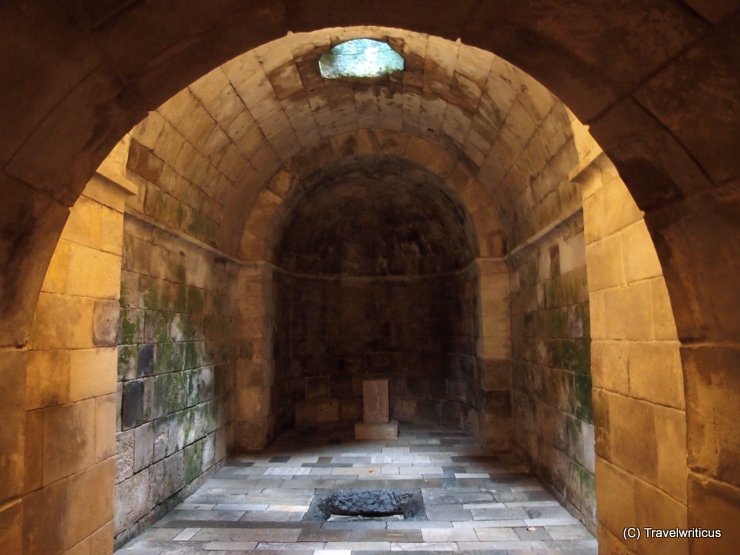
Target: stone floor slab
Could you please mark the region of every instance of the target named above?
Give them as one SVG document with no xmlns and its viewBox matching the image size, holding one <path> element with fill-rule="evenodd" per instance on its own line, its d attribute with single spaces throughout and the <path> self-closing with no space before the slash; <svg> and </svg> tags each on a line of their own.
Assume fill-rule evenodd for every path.
<svg viewBox="0 0 740 555">
<path fill-rule="evenodd" d="M 416 554 L 557 552 L 575 555 L 594 555 L 598 551 L 595 538 L 553 498 L 511 453 L 488 454 L 477 447 L 474 439 L 459 431 L 430 426 L 401 425 L 398 440 L 354 441 L 352 427 L 293 431 L 284 434 L 264 452 L 234 456 L 195 492 L 169 514 L 117 551 L 118 555 L 161 555 L 165 553 L 229 553 L 351 555 L 410 551 Z M 315 495 L 338 489 L 373 489 L 377 488 L 420 489 L 424 500 L 423 520 L 392 520 L 370 519 L 325 522 L 304 520 L 304 516 Z"/>
</svg>

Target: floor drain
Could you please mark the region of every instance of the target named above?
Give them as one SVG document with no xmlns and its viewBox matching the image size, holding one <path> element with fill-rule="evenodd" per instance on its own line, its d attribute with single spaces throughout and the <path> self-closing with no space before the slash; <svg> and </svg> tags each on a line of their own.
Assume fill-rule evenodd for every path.
<svg viewBox="0 0 740 555">
<path fill-rule="evenodd" d="M 426 520 L 421 490 L 399 490 L 387 489 L 352 489 L 317 492 L 305 516 L 305 520 L 333 521 L 338 520 L 364 520 L 368 519 L 391 520 Z"/>
</svg>

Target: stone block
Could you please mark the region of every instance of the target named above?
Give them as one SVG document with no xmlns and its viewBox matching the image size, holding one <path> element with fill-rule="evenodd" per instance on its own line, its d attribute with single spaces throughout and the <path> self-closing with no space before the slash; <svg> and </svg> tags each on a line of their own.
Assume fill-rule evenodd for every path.
<svg viewBox="0 0 740 555">
<path fill-rule="evenodd" d="M 107 554 L 113 550 L 114 540 L 114 526 L 112 521 L 103 526 L 92 535 L 89 537 L 89 547 L 90 555 Z"/>
<path fill-rule="evenodd" d="M 32 328 L 29 345 L 35 349 L 64 349 L 89 348 L 94 346 L 92 336 L 94 299 L 48 294 L 42 292 L 39 298 Z"/>
<path fill-rule="evenodd" d="M 485 392 L 485 402 L 483 412 L 487 417 L 502 418 L 509 418 L 512 414 L 511 392 L 508 390 L 491 390 Z"/>
<path fill-rule="evenodd" d="M 24 484 L 23 491 L 26 492 L 32 491 L 41 487 L 43 479 L 43 411 L 26 411 L 25 438 L 24 473 L 23 472 Z"/>
<path fill-rule="evenodd" d="M 616 288 L 607 290 L 605 298 L 605 336 L 609 339 L 651 340 L 654 336 L 653 331 L 650 284 L 647 280 L 633 284 L 626 288 Z"/>
<path fill-rule="evenodd" d="M 514 422 L 513 418 L 493 418 L 484 416 L 482 420 L 480 436 L 479 436 L 484 449 L 499 451 L 509 451 L 512 447 L 512 441 L 514 429 Z"/>
<path fill-rule="evenodd" d="M 69 476 L 89 466 L 94 462 L 95 454 L 95 399 L 90 399 L 67 405 L 44 409 L 44 431 L 43 484 L 49 484 L 64 477 Z"/>
<path fill-rule="evenodd" d="M 661 277 L 650 280 L 651 300 L 653 319 L 653 326 L 655 339 L 662 340 L 675 340 L 678 338 L 673 310 L 664 278 Z"/>
<path fill-rule="evenodd" d="M 560 274 L 566 274 L 575 269 L 586 266 L 586 256 L 585 237 L 583 232 L 582 232 L 559 242 L 559 254 Z"/>
<path fill-rule="evenodd" d="M 139 127 L 144 131 L 148 125 L 152 133 L 142 134 L 145 141 L 150 143 L 148 148 L 136 139 L 131 139 L 127 164 L 127 168 L 148 181 L 152 183 L 158 183 L 164 164 L 163 160 L 155 155 L 150 149 L 154 147 L 155 140 L 152 140 L 151 136 L 147 137 L 147 135 L 158 135 L 164 125 L 161 116 L 155 112 L 149 115 L 142 123 Z M 138 139 L 140 135 L 137 131 L 136 135 Z M 149 124 L 150 119 L 153 123 Z"/>
<path fill-rule="evenodd" d="M 134 427 L 144 421 L 144 383 L 142 379 L 123 383 L 123 391 L 121 412 L 122 426 L 126 429 Z"/>
<path fill-rule="evenodd" d="M 153 461 L 157 461 L 175 452 L 176 448 L 177 428 L 177 420 L 175 416 L 170 416 L 158 419 L 153 422 Z"/>
<path fill-rule="evenodd" d="M 606 309 L 606 297 L 609 292 L 607 289 L 600 291 L 589 291 L 589 308 L 590 334 L 592 339 L 606 339 L 607 314 Z"/>
<path fill-rule="evenodd" d="M 622 253 L 621 255 L 622 245 L 621 239 L 618 235 L 605 238 L 599 241 L 590 244 L 586 246 L 586 251 L 588 279 L 589 288 L 593 291 L 618 286 L 623 282 Z"/>
<path fill-rule="evenodd" d="M 42 291 L 54 294 L 65 294 L 69 277 L 70 265 L 70 249 L 72 245 L 68 242 L 61 239 L 56 246 L 45 275 L 42 287 Z"/>
<path fill-rule="evenodd" d="M 95 398 L 96 423 L 95 426 L 95 460 L 102 460 L 116 454 L 116 420 L 117 412 L 116 393 Z"/>
<path fill-rule="evenodd" d="M 608 403 L 609 417 L 609 445 L 611 461 L 642 479 L 654 484 L 658 483 L 658 462 L 657 439 L 653 406 L 645 402 L 612 394 L 605 394 L 604 401 Z"/>
<path fill-rule="evenodd" d="M 691 553 L 698 555 L 713 555 L 719 553 L 734 553 L 740 543 L 740 527 L 736 526 L 740 519 L 740 489 L 732 485 L 711 479 L 700 474 L 690 473 L 688 483 L 688 526 L 693 527 L 699 527 L 709 530 L 720 529 L 722 533 L 721 539 L 692 540 L 691 545 Z"/>
<path fill-rule="evenodd" d="M 396 439 L 398 436 L 398 421 L 388 421 L 383 423 L 379 422 L 362 422 L 356 422 L 354 430 L 355 439 L 360 440 Z"/>
<path fill-rule="evenodd" d="M 591 474 L 595 474 L 595 432 L 593 424 L 586 422 L 579 422 L 580 428 L 580 441 L 576 447 L 575 459 Z"/>
<path fill-rule="evenodd" d="M 68 480 L 60 480 L 23 497 L 23 554 L 44 555 L 52 553 L 64 553 L 66 546 L 66 528 L 68 491 Z"/>
<path fill-rule="evenodd" d="M 335 421 L 339 419 L 339 403 L 338 399 L 330 399 L 326 400 L 315 400 L 311 402 L 300 402 L 296 403 L 296 426 L 314 425 L 320 423 Z"/>
<path fill-rule="evenodd" d="M 116 485 L 114 501 L 115 513 L 114 521 L 116 533 L 119 533 L 135 522 L 146 514 L 153 504 L 150 504 L 150 473 L 148 467 L 130 478 Z"/>
<path fill-rule="evenodd" d="M 665 407 L 656 406 L 654 410 L 655 416 L 656 434 L 658 439 L 658 486 L 678 501 L 685 505 L 687 501 L 687 486 L 688 464 L 686 441 L 686 416 L 684 411 Z"/>
<path fill-rule="evenodd" d="M 260 423 L 256 424 L 248 421 L 241 421 L 237 420 L 233 425 L 234 433 L 234 449 L 238 452 L 243 452 L 264 449 L 268 440 L 267 432 L 264 425 Z M 296 415 L 296 426 L 300 427 L 301 422 Z"/>
<path fill-rule="evenodd" d="M 15 553 L 19 554 L 23 552 L 22 539 L 23 541 L 23 507 L 22 502 L 16 501 L 0 509 L 0 553 L 5 553 L 10 554 Z"/>
<path fill-rule="evenodd" d="M 28 353 L 28 361 L 26 369 L 25 394 L 26 399 L 25 404 L 27 410 L 32 410 L 44 407 L 63 404 L 69 401 L 70 364 L 69 360 L 71 351 L 54 350 L 50 351 L 32 351 Z"/>
<path fill-rule="evenodd" d="M 628 395 L 630 386 L 628 368 L 629 344 L 621 341 L 613 341 L 593 340 L 591 347 L 591 370 L 594 387 L 598 387 Z"/>
<path fill-rule="evenodd" d="M 683 375 L 678 342 L 669 342 L 639 342 L 631 343 L 629 347 L 629 380 L 630 392 L 632 396 L 650 401 L 659 404 L 680 408 L 684 408 Z"/>
<path fill-rule="evenodd" d="M 134 443 L 135 441 L 134 430 L 130 430 L 117 433 L 115 437 L 116 447 L 116 477 L 115 482 L 120 483 L 129 478 L 133 475 L 134 461 Z"/>
<path fill-rule="evenodd" d="M 52 258 L 54 266 L 49 278 L 54 278 L 54 283 L 50 285 L 49 291 L 66 295 L 83 296 L 104 299 L 118 299 L 120 287 L 121 256 L 98 250 L 99 247 L 91 248 L 69 242 L 62 242 L 55 253 L 56 259 Z"/>
<path fill-rule="evenodd" d="M 84 197 L 93 201 L 101 206 L 114 212 L 123 220 L 122 215 L 125 209 L 127 199 L 138 192 L 138 185 L 122 175 L 124 171 L 122 158 L 128 153 L 122 152 L 129 147 L 124 137 L 114 148 L 99 167 L 95 174 L 87 183 L 83 192 Z M 108 229 L 102 226 L 101 233 Z M 105 237 L 102 242 L 105 244 Z"/>
<path fill-rule="evenodd" d="M 144 344 L 138 346 L 138 350 L 136 358 L 136 376 L 139 377 L 148 376 L 154 374 L 156 355 L 156 345 L 152 344 Z"/>
<path fill-rule="evenodd" d="M 145 318 L 145 311 L 134 308 L 125 308 L 120 310 L 119 321 L 119 329 L 117 338 L 117 342 L 122 345 L 126 345 L 140 343 L 144 340 Z"/>
<path fill-rule="evenodd" d="M 115 461 L 111 458 L 69 478 L 66 512 L 67 516 L 65 530 L 66 544 L 69 548 L 88 537 L 113 518 Z"/>
<path fill-rule="evenodd" d="M 636 479 L 598 456 L 596 463 L 596 502 L 598 509 L 598 516 L 599 522 L 618 538 L 623 538 L 623 530 L 627 523 L 637 522 L 637 508 L 635 504 Z M 626 543 L 630 549 L 634 552 L 636 542 L 631 540 Z"/>
<path fill-rule="evenodd" d="M 116 388 L 117 368 L 117 350 L 114 346 L 109 348 L 74 350 L 69 351 L 70 376 L 69 381 L 69 400 L 73 402 L 84 399 L 114 393 Z"/>
<path fill-rule="evenodd" d="M 330 393 L 330 381 L 328 377 L 319 377 L 315 378 L 307 378 L 304 380 L 305 386 L 305 400 L 328 398 Z"/>
<path fill-rule="evenodd" d="M 119 324 L 120 307 L 117 300 L 96 300 L 94 304 L 93 319 L 93 327 L 92 332 L 94 345 L 101 347 L 115 347 Z"/>
<path fill-rule="evenodd" d="M 375 379 L 371 380 L 363 380 L 363 423 L 387 423 L 389 420 L 389 402 L 388 379 Z"/>
<path fill-rule="evenodd" d="M 184 448 L 183 453 L 185 468 L 184 480 L 186 484 L 191 482 L 203 472 L 203 441 L 199 441 L 189 445 Z"/>
<path fill-rule="evenodd" d="M 625 278 L 628 283 L 662 275 L 661 266 L 650 235 L 643 219 L 626 228 L 621 234 L 623 244 L 622 253 Z"/>
<path fill-rule="evenodd" d="M 637 479 L 635 483 L 635 505 L 636 511 L 634 525 L 642 528 L 647 527 L 662 529 L 685 529 L 687 525 L 687 511 L 686 507 L 656 487 Z M 646 555 L 656 554 L 661 555 L 687 555 L 689 543 L 687 539 L 674 538 L 669 541 L 662 539 L 651 539 L 644 537 L 637 543 L 637 552 Z"/>
<path fill-rule="evenodd" d="M 138 347 L 135 345 L 119 345 L 117 349 L 117 378 L 119 383 L 124 380 L 134 380 L 137 376 L 137 363 Z"/>
<path fill-rule="evenodd" d="M 237 392 L 237 412 L 240 419 L 254 421 L 264 417 L 269 408 L 267 401 L 269 398 L 269 388 L 255 387 L 248 387 Z M 321 406 L 320 402 L 317 406 Z"/>
<path fill-rule="evenodd" d="M 689 466 L 697 472 L 705 473 L 713 478 L 740 487 L 740 467 L 737 463 L 740 457 L 740 436 L 736 422 L 736 415 L 740 413 L 740 396 L 736 395 L 740 387 L 740 351 L 731 347 L 704 346 L 706 347 L 686 347 L 681 349 L 686 386 L 687 438 Z"/>
<path fill-rule="evenodd" d="M 154 428 L 151 422 L 149 422 L 134 429 L 134 472 L 136 473 L 143 468 L 152 464 L 152 459 L 154 452 Z"/>
<path fill-rule="evenodd" d="M 599 548 L 599 554 L 606 555 L 634 555 L 636 552 L 631 549 L 624 543 L 622 537 L 617 535 L 603 525 L 599 523 L 597 529 Z"/>
<path fill-rule="evenodd" d="M 510 389 L 512 385 L 512 365 L 510 360 L 495 360 L 486 359 L 478 361 L 481 368 L 481 386 L 483 390 L 506 389 Z"/>
</svg>

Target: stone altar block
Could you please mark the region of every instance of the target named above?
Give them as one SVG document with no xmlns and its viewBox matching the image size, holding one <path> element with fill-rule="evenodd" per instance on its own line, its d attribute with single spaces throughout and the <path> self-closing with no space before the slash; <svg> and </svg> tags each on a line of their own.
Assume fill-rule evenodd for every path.
<svg viewBox="0 0 740 555">
<path fill-rule="evenodd" d="M 355 423 L 355 439 L 394 439 L 398 437 L 398 422 L 389 420 L 389 404 L 388 379 L 372 379 L 363 381 L 363 421 Z"/>
</svg>

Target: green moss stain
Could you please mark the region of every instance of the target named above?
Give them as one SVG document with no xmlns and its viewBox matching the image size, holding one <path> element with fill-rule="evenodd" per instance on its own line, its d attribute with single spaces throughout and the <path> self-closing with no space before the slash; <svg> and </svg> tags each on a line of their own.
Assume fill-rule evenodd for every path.
<svg viewBox="0 0 740 555">
<path fill-rule="evenodd" d="M 123 309 L 121 310 L 120 327 L 120 344 L 135 344 L 140 337 L 140 325 L 138 317 L 138 311 Z"/>
<path fill-rule="evenodd" d="M 548 329 L 550 337 L 557 338 L 568 337 L 568 326 L 567 313 L 560 309 L 548 310 Z"/>
<path fill-rule="evenodd" d="M 588 290 L 585 267 L 575 269 L 548 282 L 545 289 L 546 307 L 551 308 L 583 303 L 588 300 Z"/>
<path fill-rule="evenodd" d="M 145 290 L 143 297 L 143 302 L 146 309 L 152 310 L 156 310 L 160 309 L 161 305 L 160 292 L 159 288 L 152 284 L 152 285 Z"/>
<path fill-rule="evenodd" d="M 189 286 L 187 289 L 187 312 L 193 314 L 198 314 L 202 312 L 204 307 L 204 296 L 202 291 L 200 288 L 193 286 Z"/>
<path fill-rule="evenodd" d="M 198 342 L 193 341 L 184 343 L 184 351 L 183 360 L 185 369 L 190 369 L 199 367 L 201 362 Z"/>
<path fill-rule="evenodd" d="M 548 341 L 548 360 L 552 366 L 572 371 L 583 374 L 589 373 L 590 369 L 590 340 L 586 339 L 559 339 Z"/>
<path fill-rule="evenodd" d="M 201 239 L 209 243 L 213 242 L 213 238 L 216 236 L 218 227 L 215 222 L 198 212 L 192 212 L 192 220 L 188 226 L 187 231 L 197 238 Z"/>
<path fill-rule="evenodd" d="M 195 479 L 202 474 L 203 442 L 201 441 L 190 445 L 184 449 L 185 473 L 185 479 L 186 483 L 190 483 Z"/>
<path fill-rule="evenodd" d="M 588 374 L 576 374 L 575 377 L 576 416 L 580 419 L 587 422 L 592 423 L 593 421 L 592 384 L 591 376 Z"/>
<path fill-rule="evenodd" d="M 138 350 L 136 345 L 120 345 L 118 348 L 118 381 L 122 381 L 126 376 L 128 374 L 131 378 L 134 371 L 135 373 Z"/>
</svg>

